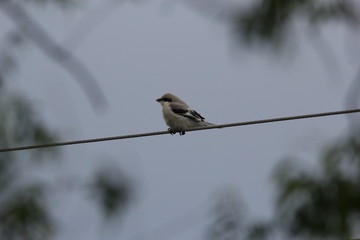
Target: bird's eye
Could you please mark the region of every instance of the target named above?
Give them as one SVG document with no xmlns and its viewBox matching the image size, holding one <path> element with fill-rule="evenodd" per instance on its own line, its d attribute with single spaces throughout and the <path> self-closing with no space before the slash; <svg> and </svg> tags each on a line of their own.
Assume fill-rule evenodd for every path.
<svg viewBox="0 0 360 240">
<path fill-rule="evenodd" d="M 163 101 L 168 102 L 172 102 L 172 99 L 168 98 L 163 98 Z"/>
</svg>

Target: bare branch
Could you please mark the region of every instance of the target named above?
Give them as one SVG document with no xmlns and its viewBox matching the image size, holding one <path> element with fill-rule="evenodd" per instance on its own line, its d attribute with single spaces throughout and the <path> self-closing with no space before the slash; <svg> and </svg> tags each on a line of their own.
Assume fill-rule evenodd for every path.
<svg viewBox="0 0 360 240">
<path fill-rule="evenodd" d="M 17 25 L 24 35 L 25 35 L 34 42 L 43 53 L 56 62 L 78 81 L 84 90 L 93 106 L 98 107 L 104 106 L 106 103 L 105 97 L 100 88 L 95 78 L 87 67 L 77 58 L 67 50 L 55 42 L 45 30 L 33 19 L 31 17 L 17 2 L 10 0 L 0 0 L 0 9 Z"/>
<path fill-rule="evenodd" d="M 93 9 L 81 19 L 79 24 L 74 27 L 72 31 L 67 35 L 63 41 L 63 46 L 69 46 L 67 47 L 75 51 L 95 30 L 100 25 L 114 13 L 119 9 L 115 5 L 125 2 L 123 0 L 108 0 L 101 2 Z"/>
<path fill-rule="evenodd" d="M 317 55 L 322 62 L 326 72 L 328 73 L 329 77 L 335 80 L 339 80 L 341 76 L 341 69 L 340 64 L 337 58 L 336 54 L 327 40 L 322 34 L 320 29 L 309 28 L 309 37 L 310 35 L 309 41 Z"/>
</svg>

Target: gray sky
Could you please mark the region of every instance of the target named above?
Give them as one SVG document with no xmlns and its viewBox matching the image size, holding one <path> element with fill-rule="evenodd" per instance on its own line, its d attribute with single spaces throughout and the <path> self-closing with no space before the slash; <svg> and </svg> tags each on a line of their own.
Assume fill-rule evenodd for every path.
<svg viewBox="0 0 360 240">
<path fill-rule="evenodd" d="M 21 56 L 22 67 L 12 85 L 30 97 L 49 124 L 61 132 L 63 140 L 68 140 L 119 135 L 163 130 L 167 128 L 162 118 L 160 105 L 154 100 L 166 92 L 175 93 L 210 121 L 217 124 L 343 109 L 343 99 L 349 83 L 356 71 L 355 64 L 350 64 L 345 45 L 347 37 L 345 30 L 338 26 L 329 26 L 323 34 L 335 52 L 339 65 L 334 74 L 329 73 L 308 40 L 305 29 L 299 24 L 296 37 L 297 46 L 282 58 L 257 51 L 249 51 L 241 46 L 235 47 L 228 25 L 196 10 L 190 5 L 180 3 L 167 5 L 165 1 L 146 1 L 135 4 L 124 3 L 96 28 L 74 53 L 93 71 L 110 104 L 106 111 L 94 112 L 80 86 L 62 69 L 51 61 L 32 45 Z M 77 192 L 64 196 L 60 194 L 54 196 L 55 213 L 59 224 L 59 233 L 57 239 L 103 239 L 104 234 L 110 239 L 127 239 L 143 232 L 149 232 L 184 214 L 193 223 L 183 229 L 170 227 L 153 234 L 133 239 L 203 239 L 213 194 L 220 189 L 230 187 L 237 190 L 247 206 L 249 217 L 256 218 L 271 215 L 273 187 L 270 183 L 270 173 L 277 162 L 287 156 L 297 156 L 313 164 L 319 153 L 318 149 L 346 131 L 346 118 L 341 116 L 188 133 L 182 137 L 168 135 L 66 147 L 62 148 L 64 161 L 51 171 L 50 176 L 77 176 L 83 179 L 95 169 L 108 161 L 117 163 L 135 182 L 136 199 L 122 222 L 115 222 L 107 226 L 102 223 L 88 196 Z M 32 16 L 59 42 L 74 28 L 84 14 L 96 6 L 89 3 L 82 5 L 78 11 L 62 12 L 51 7 L 31 9 Z"/>
</svg>

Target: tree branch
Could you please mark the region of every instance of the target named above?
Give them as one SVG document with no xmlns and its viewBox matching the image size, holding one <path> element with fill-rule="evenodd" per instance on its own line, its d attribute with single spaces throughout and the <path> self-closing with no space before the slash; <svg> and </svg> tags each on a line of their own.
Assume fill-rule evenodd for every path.
<svg viewBox="0 0 360 240">
<path fill-rule="evenodd" d="M 7 16 L 10 19 L 21 29 L 22 33 L 34 42 L 43 53 L 56 62 L 72 76 L 77 80 L 84 90 L 93 106 L 96 107 L 100 107 L 106 105 L 106 100 L 104 95 L 101 91 L 99 86 L 95 78 L 88 68 L 82 62 L 66 49 L 55 42 L 50 36 L 25 10 L 25 9 L 16 2 L 11 0 L 0 0 L 0 7 Z"/>
</svg>

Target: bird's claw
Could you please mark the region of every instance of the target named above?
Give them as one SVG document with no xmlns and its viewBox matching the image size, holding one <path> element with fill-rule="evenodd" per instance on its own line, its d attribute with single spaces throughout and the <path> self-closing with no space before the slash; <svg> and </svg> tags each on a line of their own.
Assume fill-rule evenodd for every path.
<svg viewBox="0 0 360 240">
<path fill-rule="evenodd" d="M 177 132 L 172 130 L 171 128 L 168 128 L 169 133 L 172 135 L 176 134 Z M 178 132 L 180 136 L 185 135 L 185 131 L 180 131 Z"/>
<path fill-rule="evenodd" d="M 176 134 L 177 133 L 170 128 L 168 128 L 169 133 L 172 135 Z"/>
</svg>

